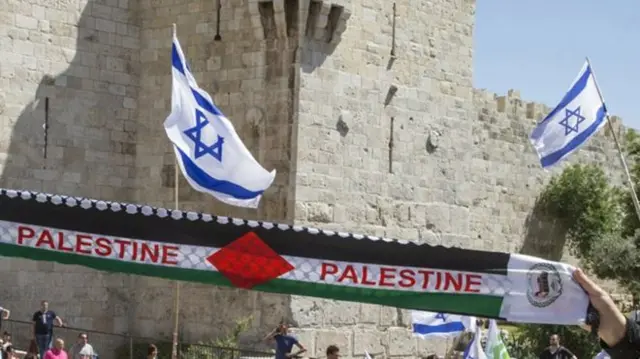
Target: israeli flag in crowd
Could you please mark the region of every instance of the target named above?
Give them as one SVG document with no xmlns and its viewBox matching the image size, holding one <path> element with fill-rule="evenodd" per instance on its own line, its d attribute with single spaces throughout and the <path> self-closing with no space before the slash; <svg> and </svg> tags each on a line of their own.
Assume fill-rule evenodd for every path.
<svg viewBox="0 0 640 359">
<path fill-rule="evenodd" d="M 482 348 L 481 339 L 481 329 L 478 325 L 475 330 L 475 334 L 472 340 L 467 347 L 463 355 L 463 359 L 487 359 L 486 355 Z"/>
<path fill-rule="evenodd" d="M 597 86 L 592 68 L 587 60 L 582 69 L 567 93 L 555 109 L 542 120 L 532 132 L 530 140 L 538 154 L 543 168 L 549 167 L 559 162 L 581 146 L 602 127 L 606 124 L 606 107 Z"/>
<path fill-rule="evenodd" d="M 458 315 L 432 312 L 418 311 L 412 311 L 412 331 L 414 335 L 423 337 L 432 336 L 447 337 L 452 336 L 456 336 L 465 331 L 473 331 L 475 328 L 475 318 Z"/>
<path fill-rule="evenodd" d="M 253 208 L 257 207 L 264 191 L 273 183 L 276 174 L 275 170 L 268 172 L 257 162 L 242 142 L 231 123 L 215 105 L 208 93 L 199 88 L 191 73 L 174 30 L 172 50 L 172 109 L 164 124 L 167 135 L 173 144 L 178 163 L 186 179 L 195 190 L 209 194 L 223 202 L 235 206 Z"/>
</svg>

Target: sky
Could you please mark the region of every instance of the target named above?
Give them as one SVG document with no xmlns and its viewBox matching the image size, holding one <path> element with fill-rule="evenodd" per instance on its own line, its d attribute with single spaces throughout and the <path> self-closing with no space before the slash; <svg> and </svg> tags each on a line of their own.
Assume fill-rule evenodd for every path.
<svg viewBox="0 0 640 359">
<path fill-rule="evenodd" d="M 610 114 L 620 116 L 625 126 L 640 129 L 640 90 L 634 87 L 640 83 L 640 20 L 640 0 L 538 0 L 534 1 L 514 0 L 477 0 L 474 36 L 474 87 L 483 88 L 502 95 L 510 89 L 519 90 L 522 99 L 527 102 L 539 102 L 555 108 L 577 75 L 588 56 Z"/>
</svg>

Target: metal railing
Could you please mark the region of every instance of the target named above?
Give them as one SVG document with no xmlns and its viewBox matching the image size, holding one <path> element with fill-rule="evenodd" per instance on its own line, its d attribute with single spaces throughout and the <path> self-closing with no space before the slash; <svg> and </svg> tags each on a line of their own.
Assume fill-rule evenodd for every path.
<svg viewBox="0 0 640 359">
<path fill-rule="evenodd" d="M 148 344 L 155 344 L 158 349 L 158 359 L 170 359 L 172 344 L 171 339 L 146 338 L 71 327 L 54 327 L 54 338 L 62 338 L 65 342 L 65 347 L 67 351 L 75 344 L 80 333 L 86 333 L 90 343 L 100 359 L 146 359 Z M 243 349 L 218 347 L 202 344 L 180 343 L 177 350 L 181 359 L 271 359 L 275 356 L 271 353 Z M 19 350 L 27 351 L 33 336 L 33 322 L 22 321 L 9 319 L 2 322 L 1 332 L 8 331 L 12 336 L 12 342 L 15 348 Z"/>
</svg>

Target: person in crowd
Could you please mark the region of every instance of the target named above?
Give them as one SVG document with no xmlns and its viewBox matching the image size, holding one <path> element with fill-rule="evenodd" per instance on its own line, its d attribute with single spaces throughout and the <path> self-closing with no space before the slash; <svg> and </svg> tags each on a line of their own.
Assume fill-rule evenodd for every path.
<svg viewBox="0 0 640 359">
<path fill-rule="evenodd" d="M 616 305 L 610 295 L 599 286 L 580 269 L 577 269 L 573 274 L 574 279 L 585 291 L 588 295 L 591 303 L 599 315 L 599 324 L 597 332 L 600 339 L 601 346 L 612 359 L 628 359 L 640 357 L 640 326 L 637 322 L 627 319 Z M 589 326 L 585 324 L 584 329 L 591 331 Z"/>
<path fill-rule="evenodd" d="M 31 339 L 29 345 L 27 352 L 29 354 L 33 354 L 37 359 L 39 353 L 37 344 L 35 339 Z"/>
<path fill-rule="evenodd" d="M 7 348 L 13 345 L 12 344 L 11 334 L 6 331 L 5 331 L 2 336 L 2 340 L 1 338 L 0 341 L 2 344 L 0 348 L 0 359 L 10 359 L 8 354 L 7 353 Z"/>
<path fill-rule="evenodd" d="M 275 359 L 283 359 L 294 358 L 307 351 L 299 342 L 295 337 L 289 334 L 288 327 L 285 323 L 282 323 L 264 338 L 266 341 L 275 342 L 276 344 L 276 348 Z M 298 347 L 298 351 L 294 353 L 292 351 L 294 346 Z"/>
<path fill-rule="evenodd" d="M 53 332 L 54 320 L 61 327 L 64 325 L 62 320 L 55 312 L 50 310 L 48 301 L 44 300 L 41 303 L 41 308 L 39 311 L 35 312 L 32 318 L 33 324 L 33 334 L 40 354 L 40 358 L 43 359 L 46 352 L 51 346 L 51 342 L 53 337 Z"/>
<path fill-rule="evenodd" d="M 550 344 L 539 356 L 540 359 L 577 359 L 577 357 L 568 349 L 560 344 L 560 340 L 558 334 L 554 334 L 550 336 Z"/>
<path fill-rule="evenodd" d="M 3 320 L 5 320 L 9 319 L 10 315 L 10 311 L 9 310 L 5 308 L 0 306 L 0 327 L 1 329 Z"/>
<path fill-rule="evenodd" d="M 57 338 L 54 343 L 54 347 L 46 351 L 45 356 L 41 359 L 68 359 L 67 353 L 65 352 L 64 347 L 64 342 L 61 338 Z"/>
<path fill-rule="evenodd" d="M 153 344 L 149 344 L 147 352 L 147 359 L 157 359 L 158 352 L 157 347 Z"/>
<path fill-rule="evenodd" d="M 326 355 L 327 359 L 338 359 L 340 356 L 339 352 L 339 348 L 335 345 L 331 345 L 327 347 L 326 351 Z"/>
<path fill-rule="evenodd" d="M 16 354 L 14 350 L 12 345 L 7 345 L 9 346 L 4 347 L 3 352 L 3 358 L 6 359 L 17 359 L 19 358 Z"/>
<path fill-rule="evenodd" d="M 4 331 L 2 337 L 3 345 L 6 346 L 11 345 L 12 343 L 12 337 L 10 333 L 6 331 Z"/>
<path fill-rule="evenodd" d="M 70 349 L 70 359 L 93 359 L 95 355 L 94 350 L 92 346 L 88 341 L 88 337 L 87 333 L 80 333 L 76 342 Z"/>
</svg>

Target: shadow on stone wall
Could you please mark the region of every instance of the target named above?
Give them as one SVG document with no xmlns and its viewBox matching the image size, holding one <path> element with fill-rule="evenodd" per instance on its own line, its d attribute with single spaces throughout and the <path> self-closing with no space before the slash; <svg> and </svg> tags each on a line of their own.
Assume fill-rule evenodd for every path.
<svg viewBox="0 0 640 359">
<path fill-rule="evenodd" d="M 322 66 L 325 61 L 336 49 L 347 26 L 347 22 L 351 15 L 350 11 L 339 5 L 330 3 L 330 0 L 324 1 L 311 0 L 309 4 L 306 21 L 303 21 L 303 26 L 301 53 L 300 63 L 302 71 L 306 73 L 311 73 L 317 68 Z"/>
<path fill-rule="evenodd" d="M 558 261 L 562 258 L 564 248 L 566 244 L 566 229 L 554 218 L 545 214 L 544 213 L 539 199 L 537 199 L 532 210 L 527 217 L 525 221 L 525 234 L 523 244 L 519 253 L 543 258 L 551 260 Z"/>
<path fill-rule="evenodd" d="M 52 71 L 47 64 L 68 62 L 68 67 L 58 74 L 45 74 L 40 80 L 31 103 L 25 107 L 13 125 L 10 142 L 6 151 L 7 157 L 0 184 L 7 187 L 31 189 L 74 195 L 124 200 L 132 196 L 134 186 L 126 181 L 126 173 L 133 177 L 133 166 L 126 168 L 128 162 L 125 157 L 135 155 L 135 133 L 128 131 L 125 121 L 133 119 L 137 86 L 137 66 L 133 62 L 138 56 L 131 49 L 137 47 L 136 30 L 126 29 L 133 32 L 127 47 L 125 36 L 120 36 L 122 46 L 108 45 L 115 43 L 116 22 L 101 19 L 99 13 L 91 14 L 96 1 L 89 0 L 82 12 L 77 24 L 51 24 L 51 37 L 47 42 L 46 37 L 31 38 L 32 34 L 24 40 L 35 43 L 37 67 L 44 72 Z M 73 48 L 72 44 L 64 44 L 65 37 L 74 35 L 77 30 L 76 53 L 64 48 Z M 115 166 L 120 166 L 125 175 L 112 173 Z M 34 73 L 18 68 L 15 72 L 24 71 L 27 77 Z M 129 13 L 127 9 L 119 9 L 125 17 Z M 63 43 L 58 47 L 53 40 Z"/>
<path fill-rule="evenodd" d="M 76 23 L 51 23 L 51 28 L 30 32 L 15 32 L 20 40 L 31 42 L 34 47 L 37 72 L 28 69 L 24 66 L 15 68 L 15 77 L 28 79 L 41 76 L 32 98 L 17 118 L 10 118 L 12 128 L 8 143 L 3 144 L 6 157 L 0 181 L 3 187 L 99 198 L 124 200 L 131 196 L 132 189 L 124 176 L 109 171 L 121 171 L 133 176 L 134 167 L 126 168 L 127 161 L 135 154 L 135 134 L 126 131 L 126 121 L 135 116 L 133 109 L 123 109 L 131 99 L 136 97 L 136 65 L 132 63 L 136 56 L 131 48 L 138 46 L 135 41 L 123 46 L 112 46 L 116 23 L 104 20 L 101 31 L 97 30 L 98 14 L 91 14 L 95 0 L 88 0 Z M 76 266 L 65 266 L 50 262 L 38 262 L 20 259 L 3 259 L 11 272 L 4 274 L 4 284 L 0 294 L 16 320 L 29 320 L 42 299 L 49 299 L 52 308 L 62 316 L 69 326 L 112 332 L 122 332 L 129 317 L 129 276 L 103 273 Z M 58 64 L 67 62 L 68 66 L 64 71 L 49 75 L 51 63 Z M 117 9 L 123 17 L 129 14 L 128 9 Z M 109 345 L 117 345 L 118 337 L 113 337 Z M 77 34 L 75 43 L 64 43 Z M 77 52 L 71 51 L 75 44 Z"/>
</svg>

